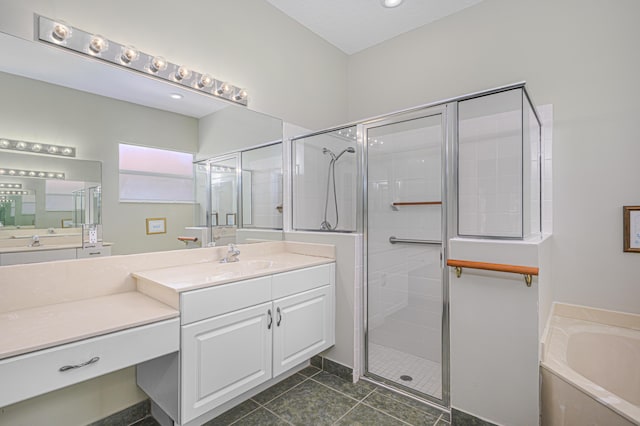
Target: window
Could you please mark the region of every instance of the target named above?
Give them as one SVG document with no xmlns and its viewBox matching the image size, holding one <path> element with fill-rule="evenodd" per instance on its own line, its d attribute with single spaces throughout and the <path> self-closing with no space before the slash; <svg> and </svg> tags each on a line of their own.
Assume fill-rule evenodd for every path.
<svg viewBox="0 0 640 426">
<path fill-rule="evenodd" d="M 121 202 L 194 202 L 194 179 L 193 154 L 154 148 L 130 145 L 119 144 L 119 198 Z"/>
</svg>

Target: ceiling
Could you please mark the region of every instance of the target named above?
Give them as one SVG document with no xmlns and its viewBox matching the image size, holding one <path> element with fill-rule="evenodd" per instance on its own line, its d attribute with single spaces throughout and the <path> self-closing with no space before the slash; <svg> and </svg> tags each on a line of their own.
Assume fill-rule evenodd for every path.
<svg viewBox="0 0 640 426">
<path fill-rule="evenodd" d="M 266 0 L 271 4 L 321 37 L 348 54 L 353 54 L 409 31 L 440 19 L 476 4 L 482 0 L 406 0 L 397 8 L 386 8 L 381 5 L 381 0 Z"/>
</svg>

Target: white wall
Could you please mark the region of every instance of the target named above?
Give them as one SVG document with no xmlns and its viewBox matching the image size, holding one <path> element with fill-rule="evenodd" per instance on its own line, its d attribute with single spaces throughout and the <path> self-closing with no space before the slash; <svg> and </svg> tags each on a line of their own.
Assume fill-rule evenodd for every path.
<svg viewBox="0 0 640 426">
<path fill-rule="evenodd" d="M 640 271 L 640 259 L 637 254 L 622 253 L 622 205 L 640 205 L 637 183 L 640 179 L 637 119 L 640 85 L 636 72 L 640 67 L 640 49 L 636 48 L 640 35 L 637 19 L 640 14 L 640 3 L 633 0 L 595 1 L 568 1 L 486 0 L 461 12 L 354 55 L 349 60 L 349 119 L 353 120 L 526 79 L 535 104 L 553 104 L 553 251 L 554 298 L 560 301 L 617 310 L 640 313 L 640 287 L 636 284 Z"/>
<path fill-rule="evenodd" d="M 63 20 L 75 27 L 102 35 L 112 40 L 133 45 L 142 51 L 163 56 L 172 62 L 188 64 L 192 69 L 210 73 L 217 78 L 248 89 L 250 108 L 311 128 L 320 128 L 346 120 L 346 55 L 263 0 L 226 1 L 222 0 L 193 0 L 177 3 L 173 2 L 112 0 L 108 2 L 92 0 L 31 0 L 23 2 L 0 0 L 0 30 L 29 39 L 33 37 L 33 11 L 51 18 Z"/>
<path fill-rule="evenodd" d="M 112 254 L 120 254 L 177 249 L 183 245 L 175 239 L 185 227 L 193 224 L 193 204 L 160 204 L 118 203 L 118 146 L 119 142 L 196 152 L 198 144 L 198 124 L 196 119 L 111 99 L 0 72 L 0 87 L 5 101 L 0 103 L 0 117 L 1 137 L 13 139 L 73 146 L 77 147 L 77 158 L 102 162 L 103 232 L 105 240 L 113 243 Z M 146 235 L 145 219 L 151 217 L 167 217 L 167 234 Z M 61 160 L 43 157 L 42 161 L 50 163 Z"/>
</svg>

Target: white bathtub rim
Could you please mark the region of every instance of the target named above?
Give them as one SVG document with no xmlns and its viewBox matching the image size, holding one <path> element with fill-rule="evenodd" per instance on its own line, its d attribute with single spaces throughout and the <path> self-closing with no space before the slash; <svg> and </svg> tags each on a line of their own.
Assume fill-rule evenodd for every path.
<svg viewBox="0 0 640 426">
<path fill-rule="evenodd" d="M 577 372 L 568 365 L 566 357 L 568 340 L 567 328 L 592 331 L 600 331 L 613 328 L 621 329 L 625 334 L 631 331 L 638 333 L 635 330 L 576 319 L 567 317 L 553 316 L 549 324 L 548 332 L 545 337 L 543 357 L 541 359 L 541 367 L 581 392 L 622 416 L 633 423 L 640 424 L 640 408 L 626 400 L 603 388 Z"/>
<path fill-rule="evenodd" d="M 640 418 L 633 418 L 634 413 L 629 414 L 622 410 L 621 410 L 619 406 L 611 404 L 590 392 L 575 383 L 569 378 L 546 365 L 545 366 L 542 362 L 540 367 L 558 379 L 564 382 L 582 394 L 594 400 L 594 402 L 603 406 L 607 409 L 621 416 L 634 424 L 640 424 Z M 626 401 L 622 400 L 631 407 L 633 412 L 634 406 Z M 611 392 L 604 390 L 609 396 L 613 395 Z M 583 380 L 592 383 L 587 379 L 581 376 Z M 640 414 L 640 410 L 637 410 L 639 415 Z M 579 375 L 577 372 L 573 374 Z"/>
</svg>

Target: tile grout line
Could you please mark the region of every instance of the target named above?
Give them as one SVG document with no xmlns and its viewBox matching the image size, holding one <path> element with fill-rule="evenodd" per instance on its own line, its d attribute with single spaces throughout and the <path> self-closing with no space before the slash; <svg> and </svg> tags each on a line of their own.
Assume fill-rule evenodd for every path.
<svg viewBox="0 0 640 426">
<path fill-rule="evenodd" d="M 263 403 L 261 403 L 252 398 L 249 398 L 260 406 L 264 407 L 267 404 L 273 401 L 283 395 L 287 393 L 291 390 L 299 386 L 308 380 L 311 379 L 312 375 L 308 377 L 300 374 L 300 376 L 304 378 L 302 381 L 294 385 L 276 396 L 269 400 Z M 294 374 L 298 374 L 300 373 L 296 373 Z M 277 383 L 273 385 L 277 385 Z M 290 376 L 291 377 L 294 375 Z M 265 389 L 266 390 L 269 388 Z"/>
<path fill-rule="evenodd" d="M 289 425 L 294 426 L 295 426 L 294 424 L 287 420 L 282 417 L 268 408 L 266 407 L 261 407 L 263 408 L 267 411 L 275 416 L 279 419 L 283 421 Z"/>
<path fill-rule="evenodd" d="M 413 424 L 399 418 L 389 413 L 377 408 L 370 405 L 363 401 L 359 404 L 361 404 L 367 407 L 390 417 L 402 423 L 410 426 L 414 426 Z"/>
<path fill-rule="evenodd" d="M 338 393 L 343 396 L 347 397 L 358 402 L 362 402 L 363 400 L 377 390 L 375 389 L 370 392 L 361 399 L 356 398 L 343 392 L 332 387 L 317 380 L 313 379 L 311 379 L 315 382 L 329 389 Z"/>
<path fill-rule="evenodd" d="M 402 404 L 407 407 L 415 409 L 427 414 L 432 417 L 436 417 L 436 415 L 431 413 L 427 411 L 425 411 L 417 407 L 413 406 L 391 396 L 387 396 L 381 393 L 380 395 L 387 398 L 391 399 L 396 402 Z M 438 416 L 442 416 L 443 415 L 442 411 Z M 429 407 L 431 407 L 431 406 L 427 404 L 423 404 Z M 436 410 L 438 408 L 432 407 Z M 394 391 L 389 391 L 392 392 Z M 399 395 L 401 394 L 396 394 Z"/>
<path fill-rule="evenodd" d="M 393 401 L 403 405 L 403 406 L 417 411 L 424 415 L 429 417 L 435 419 L 433 424 L 435 425 L 436 423 L 442 415 L 436 416 L 428 412 L 422 410 L 416 407 L 411 406 L 393 398 L 388 397 L 382 394 L 379 396 L 390 399 Z M 407 424 L 410 424 L 381 409 L 377 408 L 363 400 L 362 403 L 368 407 L 381 412 L 399 420 Z"/>
<path fill-rule="evenodd" d="M 258 405 L 257 407 L 241 417 L 229 424 L 232 425 L 238 422 L 261 408 L 263 408 L 289 424 L 292 424 L 286 421 L 266 407 L 265 405 L 278 398 L 288 392 L 292 389 L 300 385 L 315 375 L 320 373 L 321 371 L 320 369 L 319 371 L 310 376 L 305 376 L 299 373 L 294 373 L 304 377 L 304 380 L 288 389 L 284 391 L 275 397 L 268 401 L 263 404 L 257 401 L 252 397 L 248 399 L 252 401 Z"/>
<path fill-rule="evenodd" d="M 361 402 L 357 402 L 357 403 L 335 421 L 331 424 L 334 425 L 335 425 L 352 411 L 361 404 Z"/>
</svg>

